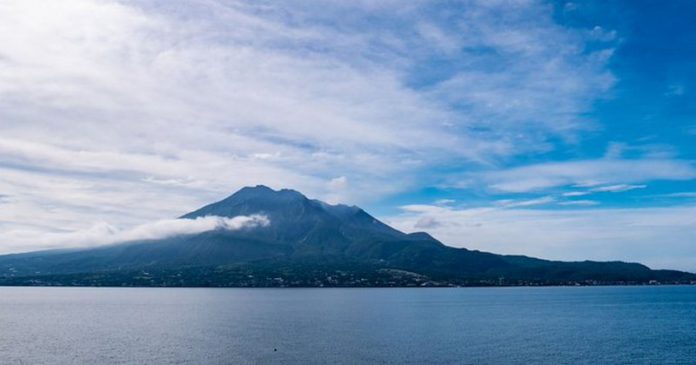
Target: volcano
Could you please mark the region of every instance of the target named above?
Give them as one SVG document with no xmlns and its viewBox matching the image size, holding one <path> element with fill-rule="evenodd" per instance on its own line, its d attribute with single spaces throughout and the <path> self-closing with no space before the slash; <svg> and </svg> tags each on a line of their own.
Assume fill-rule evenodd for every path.
<svg viewBox="0 0 696 365">
<path fill-rule="evenodd" d="M 0 256 L 0 284 L 7 285 L 174 286 L 455 286 L 528 285 L 568 285 L 684 283 L 696 280 L 696 274 L 670 270 L 653 270 L 639 263 L 585 261 L 579 262 L 550 261 L 523 256 L 501 255 L 447 246 L 425 232 L 405 233 L 388 226 L 357 206 L 333 205 L 309 198 L 297 191 L 288 189 L 276 190 L 261 185 L 242 189 L 222 200 L 181 216 L 182 221 L 207 217 L 222 217 L 263 216 L 268 223 L 233 230 L 220 227 L 200 233 L 180 235 L 166 238 L 124 242 L 91 248 L 53 250 Z"/>
</svg>

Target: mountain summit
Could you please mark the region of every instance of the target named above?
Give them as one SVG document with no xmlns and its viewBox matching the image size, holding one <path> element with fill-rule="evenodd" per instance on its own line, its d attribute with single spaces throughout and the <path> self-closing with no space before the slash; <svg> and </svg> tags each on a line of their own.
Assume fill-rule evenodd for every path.
<svg viewBox="0 0 696 365">
<path fill-rule="evenodd" d="M 260 185 L 255 187 L 245 187 L 224 200 L 208 205 L 181 217 L 185 219 L 192 219 L 205 216 L 218 216 L 227 217 L 244 216 L 257 214 L 266 216 L 272 223 L 266 229 L 249 232 L 250 236 L 264 240 L 284 242 L 293 247 L 293 254 L 319 253 L 324 254 L 341 254 L 350 246 L 362 240 L 380 240 L 405 239 L 407 235 L 384 224 L 358 207 L 342 205 L 332 205 L 316 200 L 311 200 L 295 190 L 284 189 L 276 191 L 264 186 Z"/>
<path fill-rule="evenodd" d="M 57 250 L 0 256 L 0 284 L 85 285 L 230 286 L 375 286 L 450 285 L 524 285 L 670 282 L 686 282 L 696 279 L 695 275 L 676 271 L 652 270 L 640 264 L 617 262 L 555 262 L 521 256 L 506 256 L 446 246 L 425 232 L 407 234 L 390 227 L 356 206 L 333 205 L 309 198 L 297 191 L 288 189 L 276 190 L 260 185 L 242 189 L 224 199 L 184 215 L 179 219 L 195 219 L 212 216 L 230 218 L 245 216 L 265 216 L 270 224 L 234 230 L 219 228 L 200 233 L 181 235 L 164 239 L 126 242 L 94 248 L 74 250 Z"/>
</svg>

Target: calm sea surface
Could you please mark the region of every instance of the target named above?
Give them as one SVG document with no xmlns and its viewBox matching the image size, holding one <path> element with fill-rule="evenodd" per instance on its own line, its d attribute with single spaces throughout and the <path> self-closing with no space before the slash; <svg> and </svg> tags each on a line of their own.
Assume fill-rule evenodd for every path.
<svg viewBox="0 0 696 365">
<path fill-rule="evenodd" d="M 428 363 L 461 364 L 696 364 L 696 287 L 665 286 L 659 287 L 503 288 L 421 289 L 228 289 L 0 288 L 0 364 L 252 364 L 259 363 L 314 364 L 421 364 Z"/>
</svg>

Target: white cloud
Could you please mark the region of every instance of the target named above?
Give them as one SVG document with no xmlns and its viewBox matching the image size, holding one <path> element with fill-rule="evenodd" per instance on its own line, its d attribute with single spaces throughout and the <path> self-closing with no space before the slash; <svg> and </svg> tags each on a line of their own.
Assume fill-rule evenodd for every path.
<svg viewBox="0 0 696 365">
<path fill-rule="evenodd" d="M 574 200 L 570 201 L 559 202 L 558 205 L 569 206 L 593 206 L 601 204 L 597 201 L 591 200 Z"/>
<path fill-rule="evenodd" d="M 214 1 L 196 2 L 81 0 L 61 1 L 13 0 L 0 3 L 0 191 L 13 197 L 0 213 L 4 226 L 48 232 L 59 228 L 86 229 L 95 221 L 110 221 L 122 227 L 177 215 L 227 195 L 242 186 L 262 183 L 276 188 L 291 187 L 323 199 L 362 203 L 441 182 L 450 174 L 439 169 L 454 164 L 474 171 L 531 151 L 551 150 L 551 139 L 573 140 L 591 123 L 581 117 L 615 80 L 606 67 L 612 45 L 588 54 L 585 45 L 610 30 L 592 33 L 556 25 L 551 8 L 542 2 L 471 2 L 462 6 L 453 17 L 443 16 L 439 2 L 379 2 L 328 2 L 319 7 L 310 2 L 262 4 L 251 1 Z"/>
<path fill-rule="evenodd" d="M 550 259 L 567 260 L 620 260 L 644 263 L 654 268 L 666 268 L 687 270 L 696 272 L 696 261 L 683 259 L 687 257 L 696 257 L 696 248 L 693 244 L 696 239 L 696 205 L 662 208 L 603 209 L 592 208 L 552 210 L 544 209 L 514 209 L 495 207 L 460 209 L 423 205 L 403 206 L 404 213 L 384 219 L 397 228 L 409 232 L 422 230 L 418 225 L 424 217 L 439 224 L 428 226 L 428 233 L 452 246 L 509 254 L 521 254 Z"/>
<path fill-rule="evenodd" d="M 623 155 L 629 147 L 626 143 L 618 142 L 611 142 L 608 146 L 604 157 L 607 159 L 618 159 L 623 157 Z"/>
<path fill-rule="evenodd" d="M 660 196 L 679 198 L 696 198 L 696 192 L 678 192 L 676 193 L 664 194 Z"/>
<path fill-rule="evenodd" d="M 590 194 L 590 192 L 584 191 L 571 191 L 573 192 L 568 192 L 562 193 L 562 196 L 567 197 L 573 197 L 584 196 Z"/>
<path fill-rule="evenodd" d="M 598 40 L 607 42 L 608 41 L 612 41 L 616 39 L 617 37 L 617 32 L 614 30 L 610 30 L 608 31 L 599 26 L 595 26 L 590 32 L 593 38 Z"/>
<path fill-rule="evenodd" d="M 429 216 L 424 216 L 426 217 L 422 217 L 414 224 L 414 228 L 421 229 L 431 229 L 436 227 L 440 225 L 441 223 L 437 221 L 437 219 L 433 217 Z"/>
<path fill-rule="evenodd" d="M 37 233 L 31 230 L 11 230 L 0 234 L 0 240 L 6 244 L 0 252 L 11 252 L 15 249 L 26 250 L 73 247 L 85 247 L 133 241 L 162 239 L 177 236 L 195 234 L 215 230 L 224 230 L 233 231 L 251 228 L 268 226 L 270 222 L 266 216 L 257 215 L 239 216 L 230 218 L 214 216 L 199 217 L 194 219 L 175 219 L 161 220 L 136 226 L 129 229 L 119 229 L 109 224 L 102 222 L 94 225 L 88 229 L 70 232 Z"/>
<path fill-rule="evenodd" d="M 610 188 L 629 187 L 642 187 L 642 185 L 626 185 L 632 183 L 656 180 L 690 180 L 696 178 L 696 169 L 691 161 L 664 159 L 624 160 L 618 159 L 599 159 L 578 161 L 549 163 L 525 166 L 488 172 L 477 176 L 489 184 L 494 191 L 519 193 L 537 191 L 564 186 L 595 186 L 605 184 L 615 184 Z"/>
<path fill-rule="evenodd" d="M 561 196 L 566 197 L 577 197 L 589 195 L 595 193 L 618 193 L 635 190 L 643 189 L 647 188 L 647 185 L 617 184 L 612 185 L 598 186 L 597 180 L 593 180 L 595 181 L 585 183 L 585 187 L 591 188 L 589 190 L 583 191 L 573 191 L 562 193 Z M 583 184 L 579 184 L 575 187 L 583 187 Z"/>
<path fill-rule="evenodd" d="M 348 186 L 348 180 L 345 176 L 341 176 L 332 179 L 328 182 L 329 188 L 332 190 L 343 190 L 347 188 Z"/>
<path fill-rule="evenodd" d="M 499 200 L 494 203 L 499 206 L 508 208 L 521 207 L 526 207 L 530 206 L 545 205 L 554 202 L 556 199 L 552 197 L 548 196 L 534 199 L 522 200 L 512 200 L 514 199 Z"/>
<path fill-rule="evenodd" d="M 639 189 L 643 189 L 647 187 L 646 185 L 639 185 L 619 184 L 614 185 L 603 186 L 591 189 L 592 192 L 609 192 L 613 193 L 622 192 Z"/>
</svg>

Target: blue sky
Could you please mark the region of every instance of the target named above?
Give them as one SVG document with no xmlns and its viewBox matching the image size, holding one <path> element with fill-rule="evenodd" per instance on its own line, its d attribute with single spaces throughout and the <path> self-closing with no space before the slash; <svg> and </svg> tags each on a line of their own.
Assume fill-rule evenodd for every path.
<svg viewBox="0 0 696 365">
<path fill-rule="evenodd" d="M 576 114 L 592 126 L 571 141 L 546 135 L 546 142 L 554 144 L 553 148 L 537 153 L 516 155 L 504 163 L 506 168 L 561 161 L 594 160 L 609 156 L 636 161 L 656 158 L 691 161 L 696 157 L 696 145 L 694 141 L 695 111 L 692 94 L 696 78 L 694 64 L 696 60 L 696 35 L 688 17 L 683 15 L 694 12 L 694 6 L 684 2 L 627 1 L 623 2 L 560 2 L 554 2 L 553 20 L 561 26 L 598 34 L 584 44 L 584 52 L 608 50 L 612 52 L 604 67 L 615 79 L 611 87 L 604 92 L 589 96 L 590 106 Z M 616 207 L 681 204 L 688 195 L 669 195 L 677 193 L 689 192 L 695 188 L 693 180 L 688 173 L 683 179 L 641 179 L 634 189 L 621 194 L 606 194 L 592 195 L 597 204 Z M 455 190 L 428 186 L 406 198 L 427 201 L 441 194 L 453 199 L 462 196 L 472 200 L 471 189 Z M 484 194 L 480 198 L 485 201 L 491 196 Z"/>
<path fill-rule="evenodd" d="M 696 6 L 687 1 L 499 1 L 261 2 L 199 0 L 186 2 L 81 0 L 52 3 L 19 0 L 0 3 L 0 253 L 87 244 L 94 236 L 174 217 L 226 196 L 244 185 L 265 184 L 275 188 L 290 187 L 326 201 L 357 204 L 404 231 L 427 230 L 447 244 L 489 251 L 570 260 L 624 260 L 645 262 L 653 267 L 696 270 L 696 168 L 696 110 L 694 106 L 696 34 L 691 24 Z"/>
</svg>

